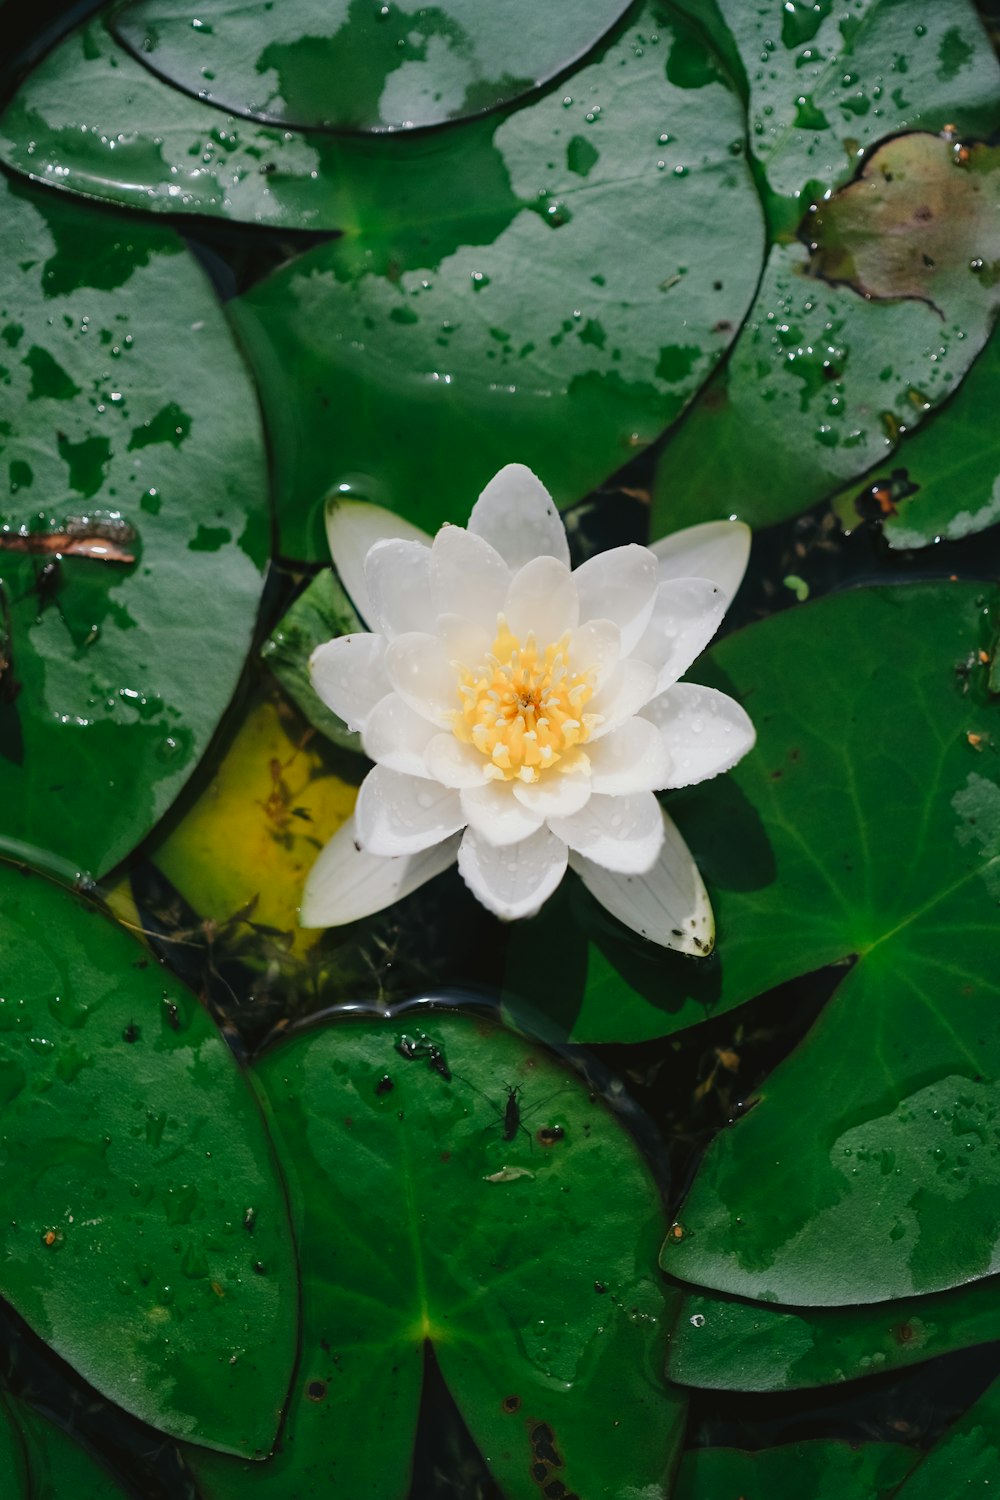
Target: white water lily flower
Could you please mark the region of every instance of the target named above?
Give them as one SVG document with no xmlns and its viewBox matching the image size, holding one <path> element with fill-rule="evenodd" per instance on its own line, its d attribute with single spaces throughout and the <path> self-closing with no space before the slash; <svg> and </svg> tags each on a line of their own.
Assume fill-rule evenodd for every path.
<svg viewBox="0 0 1000 1500">
<path fill-rule="evenodd" d="M 732 767 L 754 744 L 754 727 L 741 707 L 720 691 L 677 681 L 713 636 L 746 568 L 750 531 L 738 522 L 691 527 L 649 548 L 631 544 L 598 554 L 571 572 L 565 530 L 553 499 L 529 469 L 511 463 L 492 479 L 474 506 L 467 528 L 446 524 L 433 540 L 379 507 L 354 501 L 332 506 L 328 526 L 334 562 L 370 632 L 348 635 L 319 646 L 310 661 L 318 695 L 354 729 L 375 764 L 360 788 L 355 814 L 321 853 L 306 883 L 301 917 L 305 926 L 335 926 L 375 912 L 406 895 L 454 862 L 478 901 L 504 920 L 533 915 L 557 888 L 569 864 L 607 910 L 651 941 L 690 953 L 708 953 L 714 940 L 711 906 L 692 856 L 653 793 L 702 781 Z"/>
</svg>

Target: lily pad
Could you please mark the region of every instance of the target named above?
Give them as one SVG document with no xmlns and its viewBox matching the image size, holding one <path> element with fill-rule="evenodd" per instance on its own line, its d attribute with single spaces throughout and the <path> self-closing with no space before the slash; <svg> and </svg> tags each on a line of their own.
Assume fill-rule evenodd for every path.
<svg viewBox="0 0 1000 1500">
<path fill-rule="evenodd" d="M 906 436 L 890 463 L 874 470 L 837 496 L 832 507 L 847 532 L 853 530 L 864 518 L 882 521 L 886 538 L 892 548 L 921 547 L 945 538 L 953 541 L 984 529 L 1000 519 L 1000 460 L 991 423 L 983 417 L 1000 401 L 1000 332 L 995 328 L 983 351 L 945 407 L 911 435 Z"/>
<path fill-rule="evenodd" d="M 691 1293 L 683 1301 L 671 1340 L 668 1372 L 681 1385 L 750 1391 L 776 1391 L 822 1386 L 901 1368 L 959 1349 L 1000 1340 L 1000 1284 L 994 1277 L 950 1291 L 902 1302 L 858 1308 L 788 1309 L 729 1299 L 710 1293 Z"/>
<path fill-rule="evenodd" d="M 261 1466 L 193 1456 L 205 1500 L 260 1494 L 276 1497 L 333 1491 L 388 1500 L 407 1494 L 426 1343 L 430 1344 L 468 1427 L 507 1500 L 536 1500 L 545 1481 L 558 1493 L 605 1497 L 662 1492 L 682 1435 L 683 1397 L 662 1381 L 666 1323 L 675 1296 L 656 1275 L 656 1242 L 664 1221 L 657 1188 L 630 1137 L 580 1080 L 526 1042 L 479 1019 L 436 1014 L 400 1022 L 347 1022 L 300 1035 L 267 1054 L 254 1070 L 288 1180 L 303 1275 L 303 1348 L 280 1452 Z"/>
<path fill-rule="evenodd" d="M 707 882 L 717 917 L 718 947 L 709 960 L 664 959 L 604 921 L 581 892 L 568 892 L 568 905 L 513 931 L 507 956 L 506 1003 L 529 1025 L 539 1013 L 577 1039 L 634 1039 L 674 1031 L 827 964 L 854 960 L 811 1033 L 747 1103 L 746 1114 L 713 1142 L 664 1253 L 664 1267 L 686 1280 L 744 1297 L 807 1306 L 881 1301 L 941 1290 L 1000 1269 L 1000 1091 L 1000 1036 L 993 1022 L 999 992 L 993 955 L 1000 884 L 1000 781 L 995 760 L 1000 721 L 987 687 L 996 591 L 952 582 L 851 591 L 793 609 L 723 640 L 699 665 L 699 676 L 743 702 L 758 728 L 758 747 L 724 780 L 682 792 L 668 804 Z"/>
<path fill-rule="evenodd" d="M 268 543 L 265 455 L 251 384 L 207 281 L 176 235 L 166 229 L 112 216 L 82 216 L 78 205 L 0 180 L 0 459 L 7 482 L 0 507 L 0 850 L 67 873 L 104 873 L 137 845 L 178 794 L 218 725 L 239 678 L 254 628 Z"/>
<path fill-rule="evenodd" d="M 628 8 L 629 0 L 577 0 L 570 27 L 558 3 L 539 5 L 536 0 L 508 0 L 500 6 L 484 6 L 476 0 L 441 0 L 433 6 L 375 5 L 365 0 L 284 0 L 277 10 L 271 0 L 205 0 L 182 6 L 162 0 L 131 0 L 113 12 L 112 29 L 150 67 L 174 85 L 235 114 L 292 128 L 331 128 L 358 131 L 409 130 L 488 111 L 536 89 L 584 55 Z"/>
<path fill-rule="evenodd" d="M 0 1482 L 3 1494 L 11 1496 L 13 1500 L 28 1495 L 26 1456 L 22 1437 L 15 1423 L 6 1401 L 0 1397 Z"/>
<path fill-rule="evenodd" d="M 918 1457 L 900 1444 L 866 1444 L 856 1449 L 843 1442 L 819 1440 L 779 1446 L 754 1452 L 723 1448 L 699 1448 L 685 1454 L 672 1500 L 766 1500 L 847 1500 L 889 1500 Z"/>
<path fill-rule="evenodd" d="M 994 1487 L 1000 1463 L 1000 1381 L 993 1384 L 922 1460 L 898 1492 L 898 1500 L 940 1500 L 945 1494 L 984 1494 Z"/>
<path fill-rule="evenodd" d="M 0 863 L 0 1028 L 4 1041 L 0 1075 L 0 1152 L 6 1206 L 0 1238 L 0 1291 L 45 1341 L 104 1395 L 164 1432 L 249 1457 L 270 1451 L 290 1376 L 296 1341 L 296 1275 L 284 1197 L 257 1105 L 225 1044 L 194 996 L 166 976 L 131 936 L 42 878 Z"/>
<path fill-rule="evenodd" d="M 716 513 L 732 512 L 754 525 L 765 525 L 807 508 L 888 456 L 901 437 L 951 393 L 987 340 L 1000 299 L 1000 284 L 991 267 L 1000 264 L 1000 151 L 919 132 L 894 138 L 874 151 L 856 178 L 806 218 L 799 233 L 807 243 L 778 243 L 773 247 L 753 311 L 721 376 L 667 447 L 657 475 L 653 528 L 657 532 L 697 519 Z"/>
<path fill-rule="evenodd" d="M 336 745 L 361 753 L 360 735 L 351 729 L 321 701 L 313 686 L 308 661 L 316 647 L 327 641 L 365 628 L 333 569 L 325 567 L 307 586 L 291 605 L 262 648 L 262 657 L 271 671 L 311 724 Z"/>
<path fill-rule="evenodd" d="M 11 1407 L 26 1447 L 30 1480 L 24 1491 L 4 1488 L 6 1500 L 17 1500 L 20 1494 L 27 1500 L 58 1500 L 62 1497 L 70 1497 L 74 1500 L 127 1500 L 127 1493 L 101 1464 L 59 1427 L 21 1401 L 11 1401 Z"/>
<path fill-rule="evenodd" d="M 996 59 L 973 4 L 966 0 L 853 0 L 849 6 L 835 7 L 830 0 L 790 0 L 750 6 L 743 0 L 719 0 L 710 8 L 693 0 L 680 0 L 681 8 L 707 24 L 717 44 L 743 72 L 748 93 L 749 141 L 773 195 L 798 199 L 807 182 L 813 184 L 817 195 L 845 181 L 868 149 L 885 136 L 917 128 L 938 131 L 950 124 L 960 135 L 983 130 L 983 110 L 995 110 L 998 73 Z"/>
<path fill-rule="evenodd" d="M 553 93 L 505 118 L 461 169 L 497 186 L 468 204 L 451 182 L 446 197 L 457 209 L 442 220 L 437 186 L 449 145 L 411 165 L 408 218 L 370 219 L 340 240 L 317 246 L 228 304 L 257 373 L 270 429 L 283 550 L 296 557 L 324 557 L 323 499 L 337 489 L 379 502 L 432 532 L 444 520 L 465 521 L 474 498 L 494 472 L 514 457 L 536 469 L 561 505 L 580 497 L 658 434 L 683 408 L 725 349 L 753 294 L 762 239 L 760 210 L 742 151 L 740 102 L 716 72 L 698 89 L 672 83 L 669 63 L 675 47 L 700 45 L 653 0 L 595 62 L 576 73 L 560 98 Z M 696 52 L 711 71 L 711 55 Z"/>
</svg>

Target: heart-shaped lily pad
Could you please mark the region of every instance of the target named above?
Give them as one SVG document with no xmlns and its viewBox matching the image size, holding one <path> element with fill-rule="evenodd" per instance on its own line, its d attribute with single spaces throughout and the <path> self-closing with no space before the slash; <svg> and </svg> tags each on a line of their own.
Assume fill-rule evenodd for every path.
<svg viewBox="0 0 1000 1500">
<path fill-rule="evenodd" d="M 181 6 L 162 0 L 129 0 L 113 13 L 112 27 L 145 63 L 175 85 L 238 115 L 267 120 L 287 128 L 334 128 L 366 131 L 412 129 L 487 111 L 533 90 L 587 52 L 628 7 L 629 0 L 576 0 L 570 26 L 559 3 L 518 0 L 487 7 L 475 0 L 442 0 L 431 7 L 361 0 L 283 0 L 277 9 L 271 0 L 205 0 Z"/>
<path fill-rule="evenodd" d="M 252 387 L 209 285 L 178 237 L 166 229 L 108 215 L 82 215 L 78 204 L 0 179 L 0 451 L 7 484 L 0 508 L 0 850 L 68 872 L 104 873 L 141 840 L 184 785 L 232 696 L 252 637 L 268 544 L 265 461 Z"/>
<path fill-rule="evenodd" d="M 579 924 L 558 913 L 514 931 L 508 957 L 509 1004 L 559 1005 L 558 1021 L 577 1038 L 653 1036 L 717 1013 L 790 978 L 838 961 L 855 959 L 812 1032 L 764 1084 L 745 1116 L 713 1142 L 665 1252 L 664 1266 L 685 1279 L 743 1296 L 806 1306 L 899 1298 L 951 1287 L 1000 1267 L 1000 1094 L 1000 1034 L 993 1022 L 999 992 L 993 959 L 1000 883 L 1000 783 L 995 760 L 1000 721 L 986 688 L 995 630 L 989 611 L 996 591 L 944 583 L 852 591 L 789 611 L 725 639 L 698 668 L 701 676 L 742 701 L 758 727 L 758 747 L 725 779 L 679 794 L 669 805 L 706 878 L 717 916 L 718 947 L 709 961 L 663 958 L 610 929 L 584 900 Z"/>
<path fill-rule="evenodd" d="M 547 1481 L 555 1493 L 606 1496 L 661 1492 L 681 1436 L 682 1398 L 661 1380 L 666 1324 L 675 1294 L 658 1281 L 654 1258 L 663 1215 L 656 1187 L 630 1136 L 580 1080 L 521 1039 L 474 1018 L 425 1014 L 406 1027 L 391 1021 L 348 1022 L 304 1033 L 267 1054 L 254 1070 L 289 1185 L 303 1281 L 303 1348 L 280 1453 L 256 1467 L 193 1456 L 205 1500 L 258 1494 L 279 1497 L 331 1491 L 390 1500 L 406 1495 L 426 1344 L 430 1343 L 449 1388 L 504 1497 L 535 1500 Z"/>
<path fill-rule="evenodd" d="M 749 1452 L 724 1448 L 696 1448 L 685 1455 L 671 1500 L 758 1500 L 801 1500 L 806 1497 L 836 1496 L 836 1500 L 888 1500 L 915 1462 L 916 1454 L 899 1444 L 863 1444 L 859 1449 L 842 1442 L 815 1440 Z"/>
<path fill-rule="evenodd" d="M 0 1291 L 42 1338 L 103 1394 L 165 1432 L 250 1457 L 270 1450 L 290 1376 L 296 1340 L 296 1275 L 284 1198 L 256 1102 L 221 1037 L 193 995 L 167 978 L 136 940 L 43 878 L 0 862 L 0 1162 L 4 1185 L 4 1213 L 0 1239 Z"/>
</svg>

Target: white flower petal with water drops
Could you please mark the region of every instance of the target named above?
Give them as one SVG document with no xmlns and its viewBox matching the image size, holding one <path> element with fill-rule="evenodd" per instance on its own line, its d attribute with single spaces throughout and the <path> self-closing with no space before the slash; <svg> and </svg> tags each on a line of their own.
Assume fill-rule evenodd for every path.
<svg viewBox="0 0 1000 1500">
<path fill-rule="evenodd" d="M 572 573 L 564 527 L 549 493 L 529 470 L 514 463 L 494 477 L 475 504 L 468 528 L 444 526 L 433 541 L 377 507 L 347 503 L 328 512 L 333 557 L 360 612 L 378 633 L 346 637 L 318 648 L 311 663 L 317 690 L 336 712 L 362 728 L 365 750 L 376 763 L 360 788 L 355 818 L 322 852 L 307 882 L 301 919 L 308 925 L 334 925 L 380 909 L 442 871 L 456 856 L 463 879 L 481 903 L 505 921 L 531 914 L 553 893 L 570 863 L 591 892 L 621 921 L 656 943 L 694 954 L 712 948 L 712 911 L 692 857 L 653 793 L 713 776 L 736 762 L 753 745 L 753 728 L 744 711 L 724 694 L 676 681 L 713 636 L 745 567 L 749 533 L 739 522 L 695 527 L 650 549 L 629 545 L 598 555 Z"/>
</svg>

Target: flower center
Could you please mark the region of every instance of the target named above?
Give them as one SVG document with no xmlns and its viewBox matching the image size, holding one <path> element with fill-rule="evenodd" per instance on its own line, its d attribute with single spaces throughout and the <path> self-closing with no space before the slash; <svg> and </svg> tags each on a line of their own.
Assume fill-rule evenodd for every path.
<svg viewBox="0 0 1000 1500">
<path fill-rule="evenodd" d="M 593 691 L 591 672 L 572 672 L 568 657 L 569 635 L 541 650 L 530 633 L 523 644 L 510 630 L 501 614 L 492 650 L 475 670 L 460 669 L 458 688 L 462 706 L 456 714 L 453 727 L 456 738 L 480 751 L 490 761 L 486 771 L 488 778 L 534 782 L 546 770 L 557 765 L 562 772 L 578 768 L 585 756 L 576 748 L 586 741 L 598 717 L 582 712 Z"/>
</svg>

